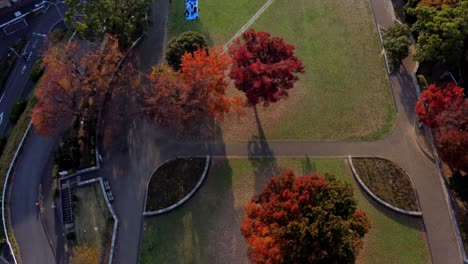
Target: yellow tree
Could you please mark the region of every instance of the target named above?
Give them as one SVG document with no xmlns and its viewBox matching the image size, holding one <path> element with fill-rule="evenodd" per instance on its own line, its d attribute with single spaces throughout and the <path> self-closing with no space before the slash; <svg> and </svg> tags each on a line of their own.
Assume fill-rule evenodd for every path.
<svg viewBox="0 0 468 264">
<path fill-rule="evenodd" d="M 95 247 L 90 247 L 85 245 L 83 246 L 78 246 L 74 247 L 73 254 L 70 260 L 70 264 L 99 264 L 100 262 L 100 257 L 99 250 Z"/>
</svg>

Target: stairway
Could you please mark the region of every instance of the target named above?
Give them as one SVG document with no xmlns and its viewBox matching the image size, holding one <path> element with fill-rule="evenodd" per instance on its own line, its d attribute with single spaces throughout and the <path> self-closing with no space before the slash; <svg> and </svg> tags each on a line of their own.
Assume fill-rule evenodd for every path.
<svg viewBox="0 0 468 264">
<path fill-rule="evenodd" d="M 73 217 L 71 199 L 71 193 L 70 188 L 65 188 L 63 189 L 62 190 L 62 204 L 63 222 L 65 225 L 69 224 L 73 224 Z"/>
</svg>

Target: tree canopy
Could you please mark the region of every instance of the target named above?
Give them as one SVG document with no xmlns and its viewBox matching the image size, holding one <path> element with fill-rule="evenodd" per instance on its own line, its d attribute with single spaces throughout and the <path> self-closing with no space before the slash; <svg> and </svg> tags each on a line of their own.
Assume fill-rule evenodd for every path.
<svg viewBox="0 0 468 264">
<path fill-rule="evenodd" d="M 246 94 L 248 104 L 254 106 L 262 102 L 267 105 L 288 97 L 288 91 L 294 87 L 295 82 L 299 79 L 298 75 L 304 72 L 304 68 L 300 59 L 295 56 L 294 52 L 295 46 L 285 43 L 283 39 L 279 37 L 270 37 L 270 34 L 266 32 L 257 32 L 252 29 L 250 29 L 234 42 L 230 50 L 234 60 L 230 75 L 234 82 L 237 88 Z"/>
<path fill-rule="evenodd" d="M 254 263 L 353 263 L 363 245 L 363 238 L 370 228 L 369 220 L 364 212 L 356 209 L 356 202 L 353 197 L 353 189 L 349 184 L 337 180 L 331 176 L 322 177 L 316 174 L 311 174 L 296 178 L 291 171 L 287 171 L 271 179 L 265 187 L 263 192 L 253 197 L 249 203 L 245 205 L 245 217 L 242 222 L 241 230 L 248 242 L 248 254 Z"/>
<path fill-rule="evenodd" d="M 437 122 L 436 118 L 442 111 L 446 109 L 452 104 L 463 97 L 463 88 L 457 86 L 452 82 L 441 85 L 431 84 L 428 88 L 421 93 L 419 99 L 416 104 L 415 111 L 418 115 L 419 121 L 430 127 L 437 127 Z"/>
<path fill-rule="evenodd" d="M 419 36 L 417 40 L 417 47 L 416 58 L 420 61 L 428 60 L 450 65 L 458 65 L 463 61 L 468 60 L 468 42 L 466 41 L 468 37 L 468 0 L 462 0 L 455 6 L 444 5 L 439 9 L 431 6 L 419 5 L 415 8 L 409 8 L 408 11 L 410 14 L 415 15 L 417 19 L 412 28 Z"/>
<path fill-rule="evenodd" d="M 442 159 L 449 165 L 452 170 L 461 170 L 468 174 L 468 99 L 460 98 L 438 115 L 436 119 L 439 125 L 436 131 L 435 138 L 439 148 L 439 153 Z"/>
<path fill-rule="evenodd" d="M 199 49 L 192 54 L 186 53 L 182 56 L 181 67 L 181 72 L 177 72 L 167 66 L 156 67 L 148 78 L 150 83 L 144 90 L 143 108 L 148 117 L 163 125 L 187 126 L 191 122 L 200 118 L 209 117 L 219 120 L 223 120 L 224 114 L 233 111 L 238 110 L 242 105 L 240 97 L 230 97 L 226 95 L 227 83 L 225 74 L 230 64 L 230 57 L 226 54 L 222 54 L 220 48 L 214 48 L 209 50 Z"/>
<path fill-rule="evenodd" d="M 101 38 L 107 33 L 115 36 L 119 41 L 121 48 L 125 48 L 142 35 L 148 24 L 147 18 L 150 11 L 149 4 L 150 0 L 95 0 L 91 1 L 69 0 L 64 0 L 68 7 L 66 15 L 66 22 L 74 27 L 80 35 L 88 39 L 93 40 L 97 38 Z"/>
<path fill-rule="evenodd" d="M 123 58 L 122 54 L 119 50 L 118 40 L 111 36 L 107 36 L 99 46 L 91 46 L 87 49 L 79 48 L 75 41 L 68 45 L 60 44 L 49 48 L 45 53 L 43 60 L 44 72 L 41 83 L 34 93 L 38 101 L 33 110 L 32 121 L 36 129 L 44 135 L 57 135 L 69 128 L 78 117 L 86 121 L 98 118 L 98 113 L 102 112 L 106 102 L 113 93 L 128 88 L 135 84 L 137 76 L 133 73 L 134 71 L 130 64 L 119 65 Z"/>
<path fill-rule="evenodd" d="M 411 32 L 409 27 L 404 24 L 396 24 L 389 27 L 383 35 L 383 44 L 387 52 L 387 55 L 391 69 L 392 70 L 405 58 L 409 55 L 409 47 L 411 44 L 411 40 L 410 36 Z"/>
<path fill-rule="evenodd" d="M 205 38 L 202 34 L 192 31 L 188 31 L 183 33 L 176 37 L 172 38 L 168 45 L 166 55 L 167 64 L 177 71 L 180 70 L 181 59 L 183 55 L 187 52 L 193 54 L 195 51 L 208 46 Z"/>
</svg>

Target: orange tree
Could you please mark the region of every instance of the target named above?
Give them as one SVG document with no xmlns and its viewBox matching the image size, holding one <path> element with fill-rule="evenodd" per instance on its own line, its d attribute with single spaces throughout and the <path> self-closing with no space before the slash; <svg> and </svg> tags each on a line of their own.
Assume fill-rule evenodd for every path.
<svg viewBox="0 0 468 264">
<path fill-rule="evenodd" d="M 217 48 L 207 50 L 203 49 L 195 51 L 193 54 L 187 53 L 182 57 L 181 64 L 181 73 L 177 72 L 167 66 L 162 66 L 158 68 L 154 68 L 149 78 L 149 85 L 144 89 L 143 102 L 143 108 L 148 117 L 163 125 L 178 125 L 187 126 L 192 121 L 200 118 L 207 117 L 222 121 L 225 113 L 239 110 L 242 105 L 241 99 L 235 96 L 231 97 L 226 94 L 228 84 L 226 80 L 225 74 L 230 64 L 230 56 L 221 53 L 221 49 Z"/>
<path fill-rule="evenodd" d="M 369 220 L 364 212 L 356 209 L 356 202 L 353 198 L 353 188 L 348 184 L 337 180 L 332 176 L 321 177 L 317 173 L 295 178 L 291 171 L 287 171 L 269 181 L 261 194 L 255 195 L 245 207 L 245 217 L 242 222 L 241 230 L 248 242 L 248 255 L 254 263 L 353 263 L 363 245 L 363 238 L 370 226 Z"/>
</svg>

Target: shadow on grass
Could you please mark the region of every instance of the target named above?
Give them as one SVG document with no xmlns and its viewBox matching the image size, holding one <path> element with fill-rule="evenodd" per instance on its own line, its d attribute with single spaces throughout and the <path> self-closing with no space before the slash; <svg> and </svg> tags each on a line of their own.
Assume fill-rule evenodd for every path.
<svg viewBox="0 0 468 264">
<path fill-rule="evenodd" d="M 256 107 L 254 105 L 254 113 L 258 131 L 258 135 L 254 135 L 248 143 L 248 158 L 252 166 L 254 171 L 255 181 L 255 186 L 256 192 L 262 191 L 264 186 L 268 181 L 272 177 L 279 175 L 281 171 L 278 166 L 277 161 L 272 150 L 269 145 L 264 132 Z"/>
<path fill-rule="evenodd" d="M 246 249 L 240 229 L 243 212 L 243 207 L 236 207 L 234 190 L 239 187 L 233 185 L 233 171 L 227 159 L 221 131 L 215 122 L 208 122 L 206 129 L 215 135 L 218 141 L 216 145 L 201 142 L 195 146 L 197 153 L 215 153 L 218 157 L 213 159 L 210 170 L 202 185 L 194 195 L 185 203 L 174 210 L 159 216 L 145 218 L 143 240 L 140 255 L 140 263 L 234 263 L 239 262 L 239 256 L 245 256 Z M 190 147 L 186 148 L 182 145 L 173 145 L 169 144 L 160 148 L 160 156 L 184 155 L 191 152 Z M 202 124 L 196 129 L 202 129 Z"/>
<path fill-rule="evenodd" d="M 354 192 L 360 192 L 365 198 L 372 206 L 374 208 L 381 214 L 390 219 L 400 224 L 415 230 L 422 232 L 426 232 L 423 221 L 421 217 L 416 217 L 404 215 L 396 212 L 385 207 L 376 201 L 365 192 L 358 184 L 355 180 L 353 176 L 350 176 L 356 184 L 354 187 Z M 359 203 L 357 208 L 360 208 Z"/>
</svg>

